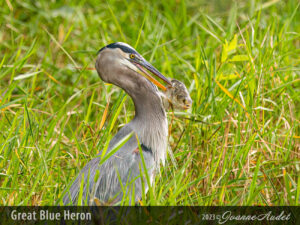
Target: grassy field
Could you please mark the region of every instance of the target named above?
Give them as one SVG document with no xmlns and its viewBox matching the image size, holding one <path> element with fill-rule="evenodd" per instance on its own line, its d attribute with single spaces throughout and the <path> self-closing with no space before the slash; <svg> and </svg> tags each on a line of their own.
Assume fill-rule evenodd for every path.
<svg viewBox="0 0 300 225">
<path fill-rule="evenodd" d="M 37 1 L 5 0 L 0 3 L 0 205 L 53 205 L 58 200 L 67 184 L 76 176 L 82 167 L 102 149 L 116 132 L 134 117 L 134 106 L 123 91 L 111 85 L 104 84 L 93 69 L 97 50 L 109 43 L 123 41 L 133 46 L 149 61 L 165 75 L 183 81 L 189 89 L 193 102 L 192 110 L 184 112 L 169 112 L 169 144 L 174 154 L 174 163 L 169 157 L 167 164 L 156 179 L 154 187 L 141 202 L 142 205 L 299 205 L 300 193 L 299 95 L 300 91 L 299 63 L 300 29 L 299 1 L 295 0 L 285 1 L 274 0 L 266 1 L 161 1 L 98 1 L 94 0 L 70 1 Z"/>
</svg>

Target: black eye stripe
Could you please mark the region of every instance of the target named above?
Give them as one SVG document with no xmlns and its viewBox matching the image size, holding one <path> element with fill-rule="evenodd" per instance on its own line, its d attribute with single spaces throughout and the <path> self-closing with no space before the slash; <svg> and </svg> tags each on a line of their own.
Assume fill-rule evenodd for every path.
<svg viewBox="0 0 300 225">
<path fill-rule="evenodd" d="M 106 48 L 120 48 L 123 52 L 128 53 L 134 54 L 138 54 L 135 50 L 131 48 L 118 43 L 113 43 L 111 44 L 110 44 L 100 49 L 97 54 L 98 54 L 103 50 Z"/>
</svg>

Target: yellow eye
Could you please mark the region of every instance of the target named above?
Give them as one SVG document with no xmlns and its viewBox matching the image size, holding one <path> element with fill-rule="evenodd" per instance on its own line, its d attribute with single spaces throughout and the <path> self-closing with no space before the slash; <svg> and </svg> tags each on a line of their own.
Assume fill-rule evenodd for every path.
<svg viewBox="0 0 300 225">
<path fill-rule="evenodd" d="M 130 54 L 130 58 L 133 59 L 135 58 L 135 55 L 134 54 Z"/>
</svg>

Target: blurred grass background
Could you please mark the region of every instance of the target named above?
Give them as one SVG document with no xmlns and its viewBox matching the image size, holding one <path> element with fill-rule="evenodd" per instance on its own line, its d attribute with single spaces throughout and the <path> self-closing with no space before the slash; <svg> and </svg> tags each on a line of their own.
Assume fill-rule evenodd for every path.
<svg viewBox="0 0 300 225">
<path fill-rule="evenodd" d="M 165 75 L 183 81 L 189 89 L 193 102 L 192 110 L 185 112 L 169 112 L 170 131 L 169 144 L 175 156 L 175 163 L 169 162 L 156 179 L 154 187 L 140 203 L 144 205 L 299 205 L 300 184 L 299 171 L 300 146 L 299 141 L 299 37 L 300 27 L 299 0 L 283 1 L 278 0 L 262 1 L 186 1 L 182 0 L 164 1 L 97 1 L 93 0 L 71 1 L 37 1 L 5 0 L 0 3 L 0 205 L 53 205 L 69 182 L 76 176 L 82 167 L 102 149 L 116 132 L 134 116 L 134 109 L 130 98 L 124 98 L 124 92 L 118 88 L 102 83 L 93 69 L 97 50 L 109 43 L 123 41 L 133 46 L 148 60 Z"/>
</svg>

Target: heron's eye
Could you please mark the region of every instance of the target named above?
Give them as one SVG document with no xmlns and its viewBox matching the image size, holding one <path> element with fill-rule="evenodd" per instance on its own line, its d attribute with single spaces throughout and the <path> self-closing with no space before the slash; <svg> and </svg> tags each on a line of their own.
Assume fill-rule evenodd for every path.
<svg viewBox="0 0 300 225">
<path fill-rule="evenodd" d="M 135 58 L 135 55 L 134 54 L 130 54 L 130 58 L 133 59 Z"/>
</svg>

